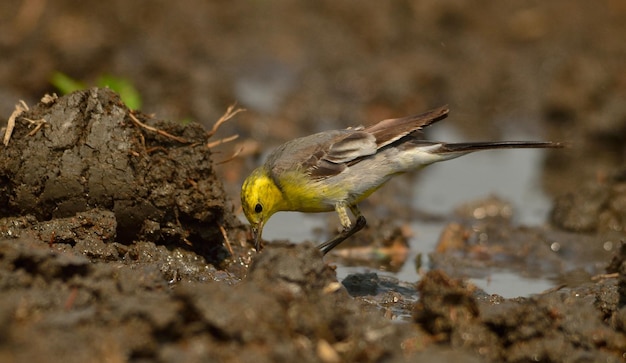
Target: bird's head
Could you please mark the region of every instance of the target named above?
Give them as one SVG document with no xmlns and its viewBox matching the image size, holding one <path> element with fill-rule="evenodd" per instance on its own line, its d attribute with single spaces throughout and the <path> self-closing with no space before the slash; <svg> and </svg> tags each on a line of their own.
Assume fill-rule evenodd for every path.
<svg viewBox="0 0 626 363">
<path fill-rule="evenodd" d="M 262 166 L 252 172 L 244 182 L 241 191 L 241 200 L 244 213 L 252 228 L 253 236 L 255 240 L 255 247 L 258 251 L 260 246 L 262 231 L 265 223 L 272 215 L 278 211 L 285 210 L 285 206 L 286 202 L 281 191 L 270 176 L 268 169 Z"/>
</svg>

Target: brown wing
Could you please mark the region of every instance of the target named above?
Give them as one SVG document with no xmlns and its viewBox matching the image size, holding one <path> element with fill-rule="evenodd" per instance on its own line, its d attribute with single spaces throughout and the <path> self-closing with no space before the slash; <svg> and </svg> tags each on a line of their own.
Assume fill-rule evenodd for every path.
<svg viewBox="0 0 626 363">
<path fill-rule="evenodd" d="M 358 130 L 344 130 L 349 132 L 343 137 L 336 140 L 326 148 L 321 149 L 309 158 L 306 164 L 309 175 L 315 179 L 324 179 L 338 174 L 347 168 L 347 164 L 359 158 L 375 154 L 377 150 L 376 140 L 374 136 L 366 132 Z"/>
<path fill-rule="evenodd" d="M 447 105 L 420 114 L 401 118 L 384 120 L 364 129 L 354 129 L 342 130 L 347 134 L 331 142 L 328 148 L 321 149 L 312 155 L 307 164 L 310 168 L 310 175 L 314 178 L 326 178 L 338 174 L 351 164 L 363 157 L 375 154 L 377 150 L 431 124 L 447 117 L 449 110 Z"/>
<path fill-rule="evenodd" d="M 376 153 L 378 149 L 390 144 L 411 133 L 447 117 L 448 109 L 446 105 L 421 114 L 397 119 L 387 119 L 367 128 L 355 128 L 323 132 L 305 137 L 292 140 L 282 145 L 270 155 L 266 163 L 276 183 L 280 185 L 280 177 L 286 171 L 299 169 L 314 179 L 324 179 L 337 175 L 359 159 Z"/>
<path fill-rule="evenodd" d="M 447 117 L 449 110 L 447 105 L 426 112 L 421 114 L 394 119 L 387 119 L 368 127 L 363 131 L 370 133 L 375 137 L 378 149 L 388 145 L 411 133 L 424 128 L 435 122 L 439 121 Z"/>
<path fill-rule="evenodd" d="M 314 179 L 324 179 L 338 174 L 345 170 L 348 163 L 358 158 L 376 153 L 377 146 L 375 137 L 361 129 L 345 129 L 324 132 L 293 140 L 284 144 L 271 154 L 267 161 L 267 165 L 275 177 L 279 176 L 285 171 L 298 168 Z"/>
</svg>

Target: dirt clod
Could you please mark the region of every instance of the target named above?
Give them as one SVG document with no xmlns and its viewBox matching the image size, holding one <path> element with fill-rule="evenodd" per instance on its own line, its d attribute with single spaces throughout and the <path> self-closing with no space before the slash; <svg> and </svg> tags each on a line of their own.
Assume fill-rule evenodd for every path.
<svg viewBox="0 0 626 363">
<path fill-rule="evenodd" d="M 115 231 L 110 237 L 115 237 L 117 242 L 130 243 L 139 235 L 144 239 L 165 244 L 187 242 L 206 255 L 216 256 L 222 245 L 222 238 L 217 225 L 236 226 L 237 222 L 228 209 L 221 182 L 215 177 L 205 130 L 197 124 L 186 125 L 154 120 L 143 115 L 133 115 L 158 128 L 181 136 L 188 143 L 183 143 L 139 127 L 130 120 L 130 111 L 111 90 L 94 88 L 65 96 L 48 103 L 40 103 L 20 115 L 9 146 L 0 154 L 0 217 L 16 217 L 31 214 L 41 221 L 74 216 L 79 213 L 98 208 L 113 211 Z M 44 119 L 47 123 L 35 135 L 30 135 L 28 119 Z M 66 237 L 58 234 L 52 238 L 58 241 Z"/>
</svg>

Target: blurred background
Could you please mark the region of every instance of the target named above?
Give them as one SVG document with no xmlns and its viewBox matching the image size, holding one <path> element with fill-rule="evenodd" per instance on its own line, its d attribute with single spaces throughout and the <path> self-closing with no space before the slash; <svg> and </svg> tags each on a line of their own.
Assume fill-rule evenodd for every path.
<svg viewBox="0 0 626 363">
<path fill-rule="evenodd" d="M 197 1 L 169 2 L 6 0 L 0 6 L 0 115 L 6 120 L 19 98 L 33 105 L 44 93 L 56 91 L 49 82 L 54 72 L 62 72 L 89 85 L 105 73 L 130 80 L 143 97 L 142 111 L 167 119 L 192 119 L 210 126 L 234 101 L 249 111 L 224 128 L 224 134 L 238 133 L 241 141 L 251 140 L 248 153 L 262 152 L 289 138 L 329 128 L 371 123 L 381 119 L 420 112 L 447 103 L 452 109 L 450 121 L 469 139 L 492 139 L 501 137 L 505 130 L 572 142 L 577 146 L 567 153 L 583 158 L 596 137 L 621 147 L 626 133 L 626 21 L 626 2 L 619 0 L 468 2 L 456 0 L 387 1 L 323 1 L 304 3 L 281 0 L 255 1 Z M 594 168 L 611 168 L 623 160 L 623 147 L 610 150 L 602 143 L 602 150 L 594 150 Z"/>
<path fill-rule="evenodd" d="M 239 139 L 216 149 L 215 161 L 224 160 L 243 146 L 243 152 L 236 158 L 219 168 L 237 211 L 241 181 L 273 147 L 289 139 L 323 130 L 376 122 L 385 118 L 405 116 L 447 103 L 451 109 L 450 117 L 427 133 L 428 137 L 464 140 L 529 139 L 567 141 L 571 148 L 543 153 L 524 151 L 459 159 L 448 166 L 432 166 L 433 173 L 395 179 L 392 185 L 373 195 L 365 207 L 371 221 L 387 217 L 414 220 L 416 211 L 448 214 L 458 203 L 492 194 L 512 199 L 514 208 L 528 201 L 522 222 L 543 223 L 553 195 L 576 190 L 583 183 L 624 171 L 626 123 L 626 0 L 487 1 L 427 0 L 294 2 L 285 0 L 249 1 L 93 1 L 3 0 L 0 5 L 0 114 L 5 121 L 20 98 L 33 106 L 45 93 L 58 92 L 49 82 L 56 71 L 92 86 L 103 74 L 127 79 L 137 88 L 143 100 L 142 111 L 161 119 L 198 121 L 209 128 L 233 102 L 249 110 L 223 126 L 216 138 L 239 134 Z M 280 234 L 287 222 L 283 221 L 273 230 L 268 227 L 268 238 L 316 238 L 299 225 L 295 232 Z M 311 228 L 329 229 L 325 223 L 311 222 Z"/>
</svg>

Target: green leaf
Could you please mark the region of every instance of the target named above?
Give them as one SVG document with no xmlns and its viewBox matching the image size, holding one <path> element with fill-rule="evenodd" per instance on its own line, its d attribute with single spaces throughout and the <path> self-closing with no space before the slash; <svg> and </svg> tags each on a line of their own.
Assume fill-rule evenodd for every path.
<svg viewBox="0 0 626 363">
<path fill-rule="evenodd" d="M 53 86 L 59 90 L 61 94 L 68 94 L 72 92 L 86 88 L 85 84 L 79 81 L 74 79 L 63 73 L 58 71 L 53 73 L 50 81 Z"/>
<path fill-rule="evenodd" d="M 100 87 L 107 87 L 119 94 L 123 102 L 131 109 L 136 110 L 141 108 L 142 102 L 141 97 L 139 93 L 129 80 L 122 78 L 109 75 L 102 75 L 98 80 L 97 85 Z"/>
</svg>

